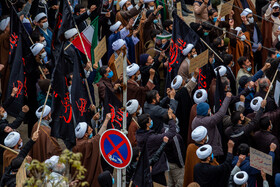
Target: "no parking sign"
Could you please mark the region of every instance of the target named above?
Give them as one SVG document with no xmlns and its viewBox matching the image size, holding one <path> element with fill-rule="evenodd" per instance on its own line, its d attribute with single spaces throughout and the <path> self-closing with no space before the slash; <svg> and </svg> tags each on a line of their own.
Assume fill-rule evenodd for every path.
<svg viewBox="0 0 280 187">
<path fill-rule="evenodd" d="M 130 142 L 126 136 L 121 131 L 114 129 L 109 129 L 104 132 L 101 136 L 99 144 L 100 144 L 100 151 L 103 157 L 106 161 L 107 163 L 113 167 L 118 169 L 122 169 L 126 167 L 130 164 L 132 157 L 132 148 Z"/>
</svg>

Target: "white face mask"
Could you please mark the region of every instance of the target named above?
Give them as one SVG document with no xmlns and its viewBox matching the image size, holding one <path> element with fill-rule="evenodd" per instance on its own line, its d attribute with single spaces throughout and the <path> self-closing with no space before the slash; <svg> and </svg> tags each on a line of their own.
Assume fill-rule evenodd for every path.
<svg viewBox="0 0 280 187">
<path fill-rule="evenodd" d="M 254 23 L 254 18 L 252 17 L 248 19 L 249 24 L 250 23 Z"/>
<path fill-rule="evenodd" d="M 207 137 L 205 143 L 206 144 L 207 144 L 209 140 L 209 136 L 207 134 Z"/>
<path fill-rule="evenodd" d="M 40 57 L 42 59 L 44 59 L 45 58 L 47 54 L 46 51 L 42 53 Z"/>
<path fill-rule="evenodd" d="M 140 108 L 138 112 L 138 113 L 137 117 L 138 116 L 142 115 L 142 108 Z"/>
<path fill-rule="evenodd" d="M 45 39 L 42 43 L 44 46 L 45 48 L 47 44 L 46 40 Z"/>
<path fill-rule="evenodd" d="M 141 75 L 140 73 L 137 77 L 137 80 L 135 81 L 140 81 L 141 79 Z"/>
<path fill-rule="evenodd" d="M 131 5 L 127 7 L 127 9 L 128 11 L 132 9 L 133 7 L 133 5 Z"/>
<path fill-rule="evenodd" d="M 46 30 L 49 26 L 48 22 L 44 22 L 46 23 L 43 23 L 42 29 Z"/>
<path fill-rule="evenodd" d="M 196 54 L 194 54 L 193 57 L 194 58 L 198 55 Z"/>
<path fill-rule="evenodd" d="M 154 10 L 154 6 L 150 6 L 149 8 L 150 10 Z"/>
<path fill-rule="evenodd" d="M 51 117 L 48 121 L 50 124 L 52 122 L 52 118 Z"/>
<path fill-rule="evenodd" d="M 246 36 L 244 35 L 241 36 L 241 41 L 245 41 L 246 40 Z"/>
<path fill-rule="evenodd" d="M 7 112 L 5 111 L 3 115 L 2 120 L 3 120 L 7 119 Z"/>
<path fill-rule="evenodd" d="M 23 142 L 22 140 L 19 146 L 19 149 L 22 148 L 23 144 Z"/>
</svg>

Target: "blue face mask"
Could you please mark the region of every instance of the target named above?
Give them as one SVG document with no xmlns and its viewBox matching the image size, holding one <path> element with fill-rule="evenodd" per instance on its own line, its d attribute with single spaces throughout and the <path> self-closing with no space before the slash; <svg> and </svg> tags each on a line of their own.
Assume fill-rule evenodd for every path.
<svg viewBox="0 0 280 187">
<path fill-rule="evenodd" d="M 114 184 L 114 181 L 115 183 L 113 176 L 112 178 L 112 184 Z"/>
<path fill-rule="evenodd" d="M 215 17 L 213 18 L 214 24 L 217 20 L 217 17 Z"/>
<path fill-rule="evenodd" d="M 252 67 L 248 67 L 247 70 L 249 73 L 252 69 Z"/>
<path fill-rule="evenodd" d="M 113 71 L 110 71 L 107 77 L 108 78 L 112 78 L 113 74 Z"/>
<path fill-rule="evenodd" d="M 209 33 L 208 32 L 204 32 L 204 36 L 208 36 Z"/>
<path fill-rule="evenodd" d="M 278 52 L 276 56 L 278 59 L 280 56 L 280 54 Z"/>
<path fill-rule="evenodd" d="M 151 129 L 153 126 L 153 120 L 151 120 L 149 128 Z"/>
<path fill-rule="evenodd" d="M 210 162 L 213 162 L 214 158 L 214 156 L 212 152 Z"/>
<path fill-rule="evenodd" d="M 88 138 L 89 139 L 91 139 L 93 137 L 93 133 L 91 133 Z"/>
<path fill-rule="evenodd" d="M 113 5 L 116 5 L 118 1 L 114 1 Z"/>
<path fill-rule="evenodd" d="M 215 59 L 214 57 L 212 64 L 216 63 L 215 62 Z"/>
<path fill-rule="evenodd" d="M 154 22 L 152 23 L 157 24 L 158 22 L 158 20 L 156 19 L 152 21 Z"/>
</svg>

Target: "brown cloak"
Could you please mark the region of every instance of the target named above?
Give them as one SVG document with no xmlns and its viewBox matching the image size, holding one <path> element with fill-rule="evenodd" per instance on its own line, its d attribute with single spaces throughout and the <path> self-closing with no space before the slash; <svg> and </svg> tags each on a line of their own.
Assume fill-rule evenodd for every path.
<svg viewBox="0 0 280 187">
<path fill-rule="evenodd" d="M 50 157 L 55 155 L 59 156 L 62 152 L 62 150 L 59 145 L 56 139 L 57 138 L 51 137 L 51 128 L 44 126 L 41 125 L 39 129 L 39 137 L 36 142 L 33 146 L 29 154 L 32 158 L 37 160 L 41 162 L 45 161 L 45 160 L 50 158 Z M 37 130 L 38 122 L 36 122 L 32 130 L 32 134 Z"/>
<path fill-rule="evenodd" d="M 271 48 L 272 46 L 272 30 L 273 24 L 272 22 L 275 22 L 270 18 L 269 17 L 269 21 L 265 21 L 265 19 L 263 15 L 262 24 L 261 31 L 263 38 L 263 46 L 267 48 Z M 263 57 L 267 57 L 268 53 L 268 51 L 267 50 L 263 48 L 262 53 Z M 264 65 L 266 60 L 266 58 L 262 58 L 262 65 Z M 271 22 L 269 22 L 270 20 Z"/>
<path fill-rule="evenodd" d="M 116 22 L 119 21 L 121 22 L 124 27 L 128 24 L 129 20 L 135 16 L 140 13 L 141 10 L 140 7 L 138 11 L 134 6 L 131 10 L 127 11 L 121 10 L 118 12 L 117 11 L 116 18 Z"/>
<path fill-rule="evenodd" d="M 137 146 L 136 133 L 136 132 L 140 127 L 134 117 L 133 116 L 130 124 L 130 125 L 128 129 L 128 134 L 127 136 L 130 142 L 132 147 L 133 147 Z"/>
<path fill-rule="evenodd" d="M 10 165 L 12 160 L 17 157 L 17 154 L 14 153 L 8 150 L 5 150 L 3 154 L 3 174 L 4 172 L 6 167 L 8 167 Z"/>
<path fill-rule="evenodd" d="M 194 143 L 194 142 L 191 137 L 192 128 L 191 127 L 193 119 L 195 118 L 197 114 L 196 109 L 197 111 L 197 104 L 194 104 L 191 109 L 189 120 L 188 132 L 188 136 L 187 145 L 191 144 L 189 143 Z"/>
<path fill-rule="evenodd" d="M 200 163 L 200 159 L 197 157 L 196 152 L 196 151 L 199 147 L 195 144 L 194 145 L 193 143 L 188 146 L 186 154 L 185 167 L 184 180 L 183 187 L 187 187 L 191 182 L 194 182 L 193 175 L 194 166 L 199 163 Z M 214 159 L 212 163 L 210 164 L 215 166 L 219 165 L 219 164 L 214 157 Z"/>
<path fill-rule="evenodd" d="M 8 62 L 9 56 L 10 44 L 9 37 L 9 33 L 2 33 L 0 36 L 0 64 L 2 64 L 5 66 L 1 72 L 2 76 L 1 80 L 2 98 L 3 102 L 5 100 L 6 92 L 8 85 L 10 73 L 10 70 Z"/>
<path fill-rule="evenodd" d="M 88 182 L 90 187 L 99 187 L 98 178 L 99 174 L 100 174 L 104 171 L 102 171 L 99 144 L 100 135 L 98 134 L 91 139 L 83 140 L 85 139 L 77 139 L 76 144 L 76 146 L 71 150 L 76 153 L 79 152 L 83 154 L 81 161 L 82 165 L 88 170 L 85 174 L 85 181 L 87 181 Z"/>
</svg>

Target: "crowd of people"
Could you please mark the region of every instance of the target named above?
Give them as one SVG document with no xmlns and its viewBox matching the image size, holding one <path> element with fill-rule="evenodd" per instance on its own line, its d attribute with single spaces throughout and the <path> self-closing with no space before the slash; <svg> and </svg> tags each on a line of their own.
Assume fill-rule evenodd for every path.
<svg viewBox="0 0 280 187">
<path fill-rule="evenodd" d="M 256 1 L 256 7 L 251 0 L 234 0 L 231 13 L 220 18 L 218 5 L 221 1 L 199 0 L 189 2 L 174 0 L 57 0 L 5 0 L 0 2 L 0 58 L 1 92 L 0 121 L 0 143 L 12 150 L 1 148 L 1 186 L 16 186 L 16 175 L 25 157 L 28 164 L 34 160 L 46 163 L 54 179 L 58 181 L 65 175 L 65 165 L 61 164 L 58 157 L 66 147 L 75 153 L 82 153 L 81 163 L 86 169 L 84 180 L 91 186 L 109 187 L 115 185 L 114 169 L 102 159 L 99 141 L 101 136 L 107 129 L 114 128 L 115 113 L 105 111 L 109 92 L 117 97 L 118 102 L 123 102 L 123 95 L 127 95 L 127 136 L 131 144 L 133 152 L 131 163 L 126 168 L 126 186 L 152 186 L 152 182 L 171 187 L 215 187 L 238 186 L 247 187 L 264 186 L 280 186 L 280 155 L 279 148 L 280 126 L 279 89 L 280 75 L 278 71 L 280 52 L 280 5 L 277 0 L 265 1 Z M 77 117 L 73 112 L 70 123 L 74 125 L 74 130 L 67 132 L 76 137 L 76 145 L 68 144 L 66 136 L 64 147 L 53 134 L 54 101 L 58 94 L 49 93 L 49 86 L 55 84 L 53 80 L 56 65 L 54 61 L 53 41 L 57 34 L 55 30 L 60 16 L 60 6 L 65 1 L 73 14 L 67 19 L 73 19 L 77 27 L 67 29 L 62 35 L 64 42 L 62 57 L 65 65 L 65 77 L 70 97 L 72 96 L 75 64 L 74 59 L 78 59 L 84 71 L 88 94 L 87 108 L 84 121 L 76 121 Z M 34 88 L 34 95 L 26 95 L 19 111 L 16 115 L 10 114 L 8 108 L 16 102 L 23 88 L 17 87 L 9 88 L 9 81 L 12 77 L 11 51 L 14 47 L 11 20 L 11 14 L 13 7 L 33 43 L 30 48 L 32 57 L 37 63 L 33 64 L 35 71 L 23 73 L 27 78 L 27 88 Z M 192 73 L 190 68 L 201 51 L 194 42 L 184 40 L 185 36 L 181 36 L 183 45 L 175 49 L 173 39 L 177 33 L 173 27 L 179 1 L 182 11 L 181 20 L 195 19 L 189 26 L 204 43 L 209 52 L 208 57 L 208 64 L 196 68 Z M 92 63 L 85 52 L 78 49 L 72 42 L 83 33 L 98 16 L 98 25 L 93 32 L 98 32 L 97 43 L 106 37 L 107 51 L 99 62 Z M 272 157 L 272 175 L 267 175 L 265 171 L 256 169 L 250 165 L 250 146 Z M 135 181 L 138 164 L 145 151 L 148 156 L 150 179 L 143 174 L 142 185 Z M 127 84 L 124 84 L 123 72 L 120 76 L 115 62 L 120 55 L 125 56 Z M 28 136 L 32 138 L 25 143 L 17 129 L 24 123 L 28 123 Z M 181 60 L 171 64 L 175 51 L 185 57 Z M 62 183 L 61 186 L 74 186 L 78 183 Z M 193 4 L 193 12 L 188 9 L 186 4 Z M 202 82 L 204 76 L 209 84 L 203 86 Z M 171 76 L 171 82 L 166 78 Z M 201 70 L 207 68 L 206 73 Z M 160 44 L 162 48 L 156 48 Z"/>
</svg>

